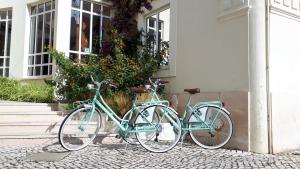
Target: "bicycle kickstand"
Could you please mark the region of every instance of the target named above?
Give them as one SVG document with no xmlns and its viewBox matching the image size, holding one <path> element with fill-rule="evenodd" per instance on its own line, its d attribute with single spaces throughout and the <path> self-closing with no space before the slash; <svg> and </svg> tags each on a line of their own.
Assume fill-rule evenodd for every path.
<svg viewBox="0 0 300 169">
<path fill-rule="evenodd" d="M 185 137 L 188 132 L 186 131 L 184 131 L 181 137 L 180 149 L 182 149 L 183 143 Z"/>
</svg>

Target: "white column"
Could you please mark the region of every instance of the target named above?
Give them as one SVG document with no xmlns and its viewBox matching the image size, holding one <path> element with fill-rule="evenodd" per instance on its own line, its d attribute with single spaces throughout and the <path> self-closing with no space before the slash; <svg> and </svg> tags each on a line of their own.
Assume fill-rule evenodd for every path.
<svg viewBox="0 0 300 169">
<path fill-rule="evenodd" d="M 10 78 L 17 79 L 21 79 L 25 77 L 26 73 L 26 66 L 28 50 L 29 46 L 28 45 L 27 32 L 28 34 L 28 26 L 27 22 L 29 18 L 28 17 L 28 10 L 27 5 L 25 1 L 17 0 L 19 1 L 14 1 L 14 3 L 12 3 L 12 30 L 11 34 L 10 63 Z"/>
<path fill-rule="evenodd" d="M 56 0 L 56 5 L 55 24 L 55 33 L 54 38 L 55 36 L 54 42 L 54 46 L 59 52 L 63 52 L 67 54 L 68 54 L 69 50 L 70 38 L 70 30 L 71 10 L 71 0 Z"/>
<path fill-rule="evenodd" d="M 267 105 L 267 87 L 266 64 L 266 13 L 266 0 L 250 0 L 251 9 L 249 15 L 249 66 L 250 88 L 250 119 L 250 132 L 249 136 L 250 146 L 250 151 L 260 153 L 268 153 L 268 118 Z"/>
</svg>

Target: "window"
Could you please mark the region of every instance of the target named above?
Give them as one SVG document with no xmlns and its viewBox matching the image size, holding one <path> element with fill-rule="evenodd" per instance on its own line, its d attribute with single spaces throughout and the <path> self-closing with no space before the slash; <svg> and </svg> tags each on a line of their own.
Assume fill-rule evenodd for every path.
<svg viewBox="0 0 300 169">
<path fill-rule="evenodd" d="M 101 47 L 103 42 L 105 41 L 107 37 L 105 29 L 110 22 L 111 17 L 110 14 L 111 12 L 109 7 L 100 4 L 82 0 L 72 0 L 71 22 L 70 31 L 70 59 L 77 61 L 84 60 L 85 56 L 91 53 L 100 54 Z"/>
<path fill-rule="evenodd" d="M 30 40 L 28 60 L 28 76 L 46 76 L 52 74 L 52 58 L 48 55 L 47 50 L 49 46 L 53 46 L 54 29 L 55 9 L 55 0 L 52 0 L 32 6 L 31 5 L 30 28 Z"/>
<path fill-rule="evenodd" d="M 161 62 L 159 66 L 164 67 L 169 65 L 169 49 L 170 29 L 170 8 L 162 10 L 161 10 L 155 13 L 153 13 L 148 17 L 146 19 L 146 30 L 148 34 L 149 41 L 151 42 L 151 46 L 153 54 L 157 54 L 160 56 Z"/>
<path fill-rule="evenodd" d="M 9 72 L 10 54 L 11 35 L 12 21 L 12 11 L 10 10 L 5 10 L 1 11 L 0 9 L 0 77 L 3 76 L 7 77 L 9 76 Z"/>
</svg>

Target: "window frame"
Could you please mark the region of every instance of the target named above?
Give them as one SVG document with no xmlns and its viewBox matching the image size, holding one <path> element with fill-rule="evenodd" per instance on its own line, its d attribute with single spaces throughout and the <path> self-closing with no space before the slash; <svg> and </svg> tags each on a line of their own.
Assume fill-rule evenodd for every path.
<svg viewBox="0 0 300 169">
<path fill-rule="evenodd" d="M 10 34 L 10 44 L 8 44 L 8 27 L 10 21 L 11 25 L 11 30 L 12 28 L 12 14 L 13 10 L 10 8 L 6 9 L 0 9 L 1 12 L 5 11 L 6 13 L 6 18 L 4 19 L 0 18 L 0 22 L 5 22 L 5 29 L 4 36 L 5 34 L 4 41 L 4 52 L 2 57 L 0 54 L 0 59 L 3 59 L 3 66 L 0 66 L 0 69 L 2 69 L 2 74 L 0 74 L 0 77 L 9 77 L 10 68 L 9 70 L 10 64 L 11 46 L 11 31 Z M 9 45 L 10 51 L 8 56 L 7 48 L 8 50 L 8 45 Z M 11 18 L 9 18 L 9 12 L 11 12 Z M 6 61 L 8 60 L 9 64 L 7 65 Z M 7 72 L 8 70 L 8 74 Z"/>
<path fill-rule="evenodd" d="M 170 38 L 171 36 L 171 5 L 169 4 L 162 6 L 161 7 L 154 10 L 150 12 L 145 15 L 144 16 L 143 21 L 144 19 L 144 23 L 143 27 L 148 33 L 148 24 L 147 19 L 154 15 L 157 15 L 156 21 L 158 32 L 157 30 L 155 35 L 156 37 L 155 43 L 157 44 L 155 48 L 155 52 L 157 51 L 159 39 L 158 40 L 159 34 L 159 17 L 159 13 L 163 12 L 164 11 L 169 9 L 170 11 L 170 30 L 169 39 L 172 39 Z M 159 67 L 159 70 L 169 70 L 170 68 L 170 60 L 171 54 L 169 57 L 168 65 L 164 65 Z M 163 35 L 163 31 L 161 29 L 161 35 Z M 170 43 L 170 40 L 169 41 Z M 169 49 L 170 51 L 170 48 Z"/>
<path fill-rule="evenodd" d="M 44 51 L 45 45 L 45 24 L 46 14 L 50 14 L 50 24 L 49 41 L 49 45 L 53 47 L 54 43 L 55 36 L 55 27 L 56 1 L 54 0 L 45 0 L 47 1 L 43 1 L 32 4 L 28 6 L 30 27 L 29 32 L 29 48 L 27 56 L 27 69 L 26 77 L 29 78 L 43 78 L 52 76 L 53 66 L 53 60 L 49 54 L 48 57 L 48 61 L 47 63 L 43 63 L 43 57 L 49 53 L 46 51 Z M 38 29 L 39 15 L 43 17 L 42 27 L 41 44 L 41 51 L 37 53 Z M 48 71 L 47 75 L 43 75 L 43 68 L 44 66 L 48 66 Z M 50 3 L 51 4 L 50 8 L 51 9 L 46 11 L 46 3 Z M 33 34 L 32 21 L 33 17 L 35 19 L 34 32 Z M 36 75 L 36 68 L 40 66 L 40 71 L 39 75 Z M 38 11 L 40 5 L 43 5 L 43 11 L 41 12 Z M 36 61 L 37 56 L 40 56 L 40 63 L 37 64 Z M 34 57 L 33 62 L 33 64 L 30 64 L 30 57 Z M 32 11 L 33 7 L 36 7 L 36 11 L 33 15 Z M 32 75 L 30 75 L 30 68 L 34 69 L 32 70 Z M 31 47 L 33 50 L 33 52 L 31 52 Z M 34 44 L 32 44 L 32 41 L 34 41 Z"/>
<path fill-rule="evenodd" d="M 85 0 L 80 0 L 80 6 L 79 8 L 73 7 L 71 4 L 71 14 L 73 10 L 80 13 L 79 21 L 80 19 L 79 28 L 79 39 L 78 49 L 77 51 L 73 50 L 71 50 L 71 45 L 69 45 L 69 55 L 75 54 L 76 55 L 79 62 L 81 62 L 82 58 L 82 55 L 88 55 L 92 54 L 93 48 L 93 22 L 94 16 L 96 16 L 100 17 L 100 31 L 99 29 L 100 35 L 100 41 L 101 39 L 100 47 L 101 47 L 103 40 L 103 24 L 104 18 L 111 20 L 112 18 L 112 13 L 111 6 L 105 3 L 98 2 Z M 89 29 L 90 27 L 89 40 L 89 52 L 83 51 L 82 50 L 82 19 L 83 13 L 88 14 L 89 14 L 90 18 L 90 22 Z M 84 10 L 83 7 L 83 1 L 87 1 L 91 3 L 90 11 Z M 101 7 L 101 14 L 97 13 L 94 12 L 94 4 L 100 5 Z M 106 7 L 110 8 L 110 16 L 103 15 L 103 11 L 104 7 Z M 70 30 L 71 28 L 72 24 L 70 22 Z M 69 40 L 71 40 L 71 35 L 70 38 Z"/>
</svg>

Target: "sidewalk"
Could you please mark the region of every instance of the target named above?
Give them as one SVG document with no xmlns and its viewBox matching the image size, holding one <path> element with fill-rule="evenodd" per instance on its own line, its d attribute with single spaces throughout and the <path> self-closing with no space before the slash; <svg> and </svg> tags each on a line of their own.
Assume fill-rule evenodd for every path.
<svg viewBox="0 0 300 169">
<path fill-rule="evenodd" d="M 25 147 L 12 146 L 6 147 L 0 147 L 0 169 L 9 168 L 9 169 L 16 168 L 72 168 L 128 168 L 168 168 L 172 169 L 179 168 L 184 168 L 188 169 L 197 168 L 203 168 L 207 169 L 212 168 L 220 169 L 249 168 L 273 168 L 284 169 L 282 168 L 295 169 L 300 168 L 300 155 L 296 155 L 292 153 L 288 153 L 273 155 L 267 155 L 231 150 L 217 149 L 219 150 L 205 150 L 193 144 L 185 143 L 182 148 L 179 145 L 167 153 L 150 153 L 140 146 L 135 146 L 129 145 L 125 151 L 125 144 L 119 143 L 119 140 L 111 139 L 106 143 L 98 145 L 92 145 L 80 151 L 72 152 L 67 152 L 57 143 L 52 142 L 47 144 Z"/>
</svg>

